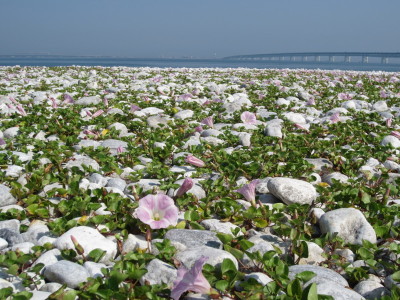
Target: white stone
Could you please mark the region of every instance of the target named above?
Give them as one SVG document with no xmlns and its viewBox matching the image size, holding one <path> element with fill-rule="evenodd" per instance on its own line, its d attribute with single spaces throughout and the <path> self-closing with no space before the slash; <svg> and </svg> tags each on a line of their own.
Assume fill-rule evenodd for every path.
<svg viewBox="0 0 400 300">
<path fill-rule="evenodd" d="M 300 180 L 289 178 L 280 177 L 276 177 L 269 180 L 267 185 L 270 192 L 286 204 L 291 204 L 295 203 L 304 204 L 310 204 L 317 199 L 317 193 L 313 185 L 307 182 Z"/>
<path fill-rule="evenodd" d="M 320 228 L 322 233 L 338 233 L 338 236 L 344 239 L 345 243 L 356 244 L 361 245 L 364 238 L 372 243 L 377 243 L 375 231 L 365 218 L 363 214 L 359 210 L 352 208 L 341 208 L 339 209 L 333 210 L 326 213 L 320 218 L 319 222 Z"/>
<path fill-rule="evenodd" d="M 62 235 L 55 241 L 54 246 L 60 250 L 67 249 L 75 249 L 74 245 L 71 239 L 71 236 L 74 236 L 78 242 L 84 249 L 84 255 L 87 256 L 92 250 L 96 249 L 100 249 L 106 251 L 105 255 L 103 257 L 99 262 L 107 264 L 111 263 L 117 253 L 117 244 L 111 241 L 106 238 L 95 229 L 90 227 L 84 226 L 79 226 L 71 229 Z"/>
</svg>

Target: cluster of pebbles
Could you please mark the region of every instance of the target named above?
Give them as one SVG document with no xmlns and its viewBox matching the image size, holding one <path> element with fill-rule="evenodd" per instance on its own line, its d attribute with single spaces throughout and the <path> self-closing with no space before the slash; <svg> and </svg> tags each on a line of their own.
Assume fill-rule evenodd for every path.
<svg viewBox="0 0 400 300">
<path fill-rule="evenodd" d="M 31 173 L 25 169 L 27 165 L 36 159 L 43 168 L 51 164 L 45 144 L 56 141 L 65 148 L 68 143 L 50 129 L 54 124 L 48 124 L 49 130 L 21 124 L 40 106 L 41 118 L 48 119 L 59 110 L 75 111 L 76 124 L 81 124 L 76 142 L 71 145 L 62 168 L 72 175 L 76 167 L 87 175 L 79 183 L 79 188 L 84 191 L 100 189 L 136 201 L 134 190 L 149 194 L 160 188 L 165 180 L 180 185 L 185 177 L 192 177 L 196 184 L 187 192 L 197 199 L 207 199 L 207 189 L 203 186 L 206 179 L 218 178 L 218 172 L 197 177 L 197 167 L 178 160 L 190 154 L 193 148 L 206 146 L 210 149 L 223 149 L 229 156 L 236 151 L 253 151 L 253 141 L 259 134 L 281 141 L 291 134 L 306 134 L 315 129 L 352 121 L 356 114 L 374 116 L 387 127 L 386 133 L 366 133 L 376 138 L 368 157 L 362 157 L 363 164 L 356 172 L 358 177 L 368 175 L 378 179 L 383 170 L 390 170 L 388 179 L 395 183 L 399 176 L 400 164 L 396 158 L 400 147 L 399 123 L 400 111 L 400 74 L 390 73 L 290 70 L 210 69 L 177 69 L 74 67 L 63 68 L 13 67 L 0 67 L 0 152 L 2 180 L 0 184 L 0 210 L 4 216 L 11 216 L 7 212 L 26 211 L 26 205 L 15 193 L 13 182 L 19 183 L 23 191 L 27 191 Z M 0 221 L 0 250 L 3 254 L 12 251 L 31 253 L 34 246 L 49 243 L 54 247 L 43 253 L 32 265 L 43 263 L 41 283 L 35 286 L 23 286 L 21 278 L 8 274 L 6 269 L 0 269 L 0 288 L 11 287 L 15 292 L 27 290 L 33 294 L 33 299 L 45 299 L 64 285 L 75 290 L 90 277 L 104 276 L 100 269 L 111 268 L 120 256 L 131 251 L 148 251 L 157 254 L 157 248 L 146 241 L 145 234 L 129 234 L 119 250 L 114 232 L 83 225 L 75 227 L 58 236 L 50 230 L 48 224 L 57 218 L 57 205 L 63 199 L 63 195 L 54 196 L 50 193 L 56 189 L 69 189 L 59 182 L 51 182 L 35 193 L 41 198 L 49 200 L 54 204 L 48 219 L 31 218 L 27 211 L 25 219 L 12 219 Z M 352 178 L 333 169 L 334 163 L 323 157 L 304 157 L 305 162 L 312 165 L 312 172 L 301 178 L 292 178 L 290 174 L 271 178 L 267 172 L 260 178 L 239 177 L 231 188 L 231 192 L 257 178 L 256 193 L 259 205 L 272 206 L 277 203 L 307 205 L 319 204 L 310 211 L 320 234 L 337 234 L 348 245 L 362 245 L 364 239 L 375 245 L 379 242 L 373 226 L 367 219 L 363 211 L 356 206 L 329 210 L 324 206 L 316 187 L 351 183 Z M 306 284 L 316 283 L 319 294 L 331 295 L 336 299 L 374 299 L 390 293 L 392 287 L 399 284 L 384 269 L 368 271 L 369 276 L 350 288 L 344 270 L 330 269 L 322 265 L 326 258 L 326 250 L 310 240 L 307 244 L 309 256 L 289 267 L 289 278 L 303 271 L 312 271 L 317 275 Z M 175 259 L 189 268 L 202 256 L 208 257 L 207 264 L 219 266 L 225 258 L 232 260 L 238 269 L 254 267 L 255 263 L 246 254 L 240 262 L 225 249 L 215 233 L 231 234 L 239 225 L 222 220 L 216 215 L 199 223 L 205 230 L 169 228 L 162 239 L 169 239 L 176 250 Z M 150 134 L 164 128 L 172 128 L 181 120 L 188 124 L 188 136 L 171 147 L 167 141 L 157 141 L 149 147 L 155 149 L 171 149 L 174 164 L 167 160 L 163 166 L 173 178 L 151 178 L 146 176 L 146 170 L 154 160 L 144 152 L 135 159 L 135 165 L 126 166 L 119 162 L 120 174 L 109 172 L 97 157 L 91 157 L 82 150 L 89 147 L 102 150 L 107 155 L 117 157 L 132 147 L 140 147 L 131 123 L 140 124 Z M 290 255 L 290 239 L 282 237 L 268 227 L 240 231 L 254 245 L 246 251 L 265 253 L 279 247 L 283 255 Z M 171 288 L 178 273 L 175 267 L 159 259 L 153 259 L 146 267 L 148 271 L 141 280 L 142 284 L 165 284 Z M 86 255 L 95 248 L 106 252 L 99 262 L 87 261 L 82 265 L 61 257 L 61 250 L 75 249 L 71 236 L 75 238 L 83 248 Z M 368 266 L 348 247 L 334 250 L 345 262 L 355 267 Z M 264 272 L 252 272 L 245 275 L 245 280 L 252 278 L 265 285 L 274 280 Z M 380 161 L 374 157 L 374 147 L 386 147 L 388 155 L 387 161 Z M 254 112 L 257 122 L 239 121 L 237 117 L 244 111 Z M 111 214 L 104 202 L 87 217 Z M 381 92 L 373 97 L 367 94 L 366 84 L 381 86 Z M 236 199 L 246 211 L 252 205 L 245 199 Z M 219 121 L 212 123 L 202 122 L 199 113 Z M 397 195 L 392 195 L 387 205 L 400 205 Z M 371 128 L 386 128 L 376 121 L 366 121 Z M 207 295 L 189 294 L 186 298 L 207 299 Z M 220 111 L 214 114 L 209 105 L 219 105 Z M 286 126 L 297 127 L 297 132 L 287 132 Z M 132 181 L 132 174 L 142 174 L 142 178 Z M 110 116 L 119 121 L 108 124 L 106 120 Z M 185 212 L 181 210 L 178 221 L 184 221 Z M 330 90 L 330 96 L 324 96 L 321 90 Z M 327 135 L 323 139 L 333 140 L 335 135 Z M 398 218 L 393 221 L 393 226 L 398 226 L 400 222 Z M 176 190 L 162 191 L 172 196 Z M 109 139 L 107 132 L 118 132 Z M 231 136 L 236 137 L 236 145 L 232 145 Z M 236 289 L 241 290 L 239 281 Z"/>
</svg>

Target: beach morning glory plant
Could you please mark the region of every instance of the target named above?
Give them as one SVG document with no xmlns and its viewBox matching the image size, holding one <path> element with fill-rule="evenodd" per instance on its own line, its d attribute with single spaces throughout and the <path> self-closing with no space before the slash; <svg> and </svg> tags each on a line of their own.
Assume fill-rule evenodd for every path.
<svg viewBox="0 0 400 300">
<path fill-rule="evenodd" d="M 135 212 L 140 221 L 150 226 L 151 229 L 155 229 L 166 228 L 170 226 L 174 226 L 177 224 L 178 214 L 178 209 L 175 205 L 173 199 L 163 194 L 158 194 L 154 195 L 148 195 L 139 200 L 139 206 Z"/>
<path fill-rule="evenodd" d="M 240 188 L 234 191 L 241 194 L 245 197 L 245 199 L 248 201 L 254 206 L 256 205 L 255 198 L 255 190 L 256 186 L 259 182 L 259 180 L 257 178 L 256 180 L 252 180 L 249 184 L 244 185 Z"/>
<path fill-rule="evenodd" d="M 171 291 L 171 296 L 174 300 L 178 300 L 183 293 L 187 291 L 191 291 L 199 293 L 206 294 L 210 293 L 211 287 L 209 283 L 202 273 L 202 269 L 205 263 L 209 257 L 201 256 L 194 264 L 190 270 L 183 266 L 179 267 L 177 274 L 177 278 L 174 282 L 173 287 Z"/>
</svg>

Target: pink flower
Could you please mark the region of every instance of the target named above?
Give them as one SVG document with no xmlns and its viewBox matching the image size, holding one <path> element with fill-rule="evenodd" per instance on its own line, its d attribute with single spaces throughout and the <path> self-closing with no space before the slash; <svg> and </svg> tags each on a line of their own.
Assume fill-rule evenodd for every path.
<svg viewBox="0 0 400 300">
<path fill-rule="evenodd" d="M 178 209 L 175 205 L 173 199 L 163 194 L 158 194 L 156 195 L 148 195 L 143 198 L 139 200 L 139 206 L 135 212 L 137 217 L 144 223 L 149 225 L 153 229 L 166 228 L 171 225 L 174 226 L 177 224 L 178 214 Z"/>
<path fill-rule="evenodd" d="M 380 97 L 383 98 L 387 98 L 388 97 L 387 93 L 383 90 L 381 90 L 380 93 Z"/>
<path fill-rule="evenodd" d="M 339 113 L 337 112 L 335 113 L 330 117 L 330 121 L 333 123 L 336 123 L 340 121 Z"/>
<path fill-rule="evenodd" d="M 399 139 L 400 139 L 400 132 L 394 131 L 393 130 L 390 134 L 395 137 Z"/>
<path fill-rule="evenodd" d="M 5 145 L 6 145 L 6 143 L 4 139 L 2 138 L 0 138 L 0 146 Z"/>
<path fill-rule="evenodd" d="M 52 103 L 52 108 L 57 108 L 58 106 L 55 99 L 52 97 L 50 97 L 50 99 Z"/>
<path fill-rule="evenodd" d="M 188 155 L 185 159 L 185 163 L 186 162 L 195 166 L 200 167 L 204 167 L 205 165 L 205 163 L 201 160 L 192 155 Z"/>
<path fill-rule="evenodd" d="M 256 115 L 255 114 L 248 111 L 246 111 L 242 113 L 240 119 L 241 117 L 242 122 L 246 124 L 250 124 L 253 125 L 257 123 L 256 119 Z"/>
<path fill-rule="evenodd" d="M 183 266 L 179 267 L 177 274 L 177 278 L 174 282 L 171 292 L 171 296 L 174 300 L 178 300 L 184 292 L 189 291 L 206 294 L 210 293 L 211 287 L 209 283 L 202 273 L 202 269 L 205 263 L 209 257 L 201 256 L 194 264 L 190 270 Z"/>
<path fill-rule="evenodd" d="M 141 109 L 139 106 L 132 104 L 130 108 L 130 113 L 134 113 L 136 111 L 142 110 Z"/>
<path fill-rule="evenodd" d="M 342 100 L 351 100 L 352 98 L 353 97 L 349 94 L 345 93 L 339 93 L 338 96 L 339 99 Z"/>
<path fill-rule="evenodd" d="M 73 104 L 75 102 L 72 97 L 68 94 L 64 94 L 64 102 L 62 102 L 66 104 L 68 103 Z"/>
<path fill-rule="evenodd" d="M 307 106 L 310 106 L 315 105 L 315 98 L 314 97 L 310 97 L 306 103 Z"/>
<path fill-rule="evenodd" d="M 299 129 L 303 130 L 307 132 L 309 132 L 309 130 L 305 127 L 300 124 L 296 123 L 295 122 L 294 126 Z"/>
<path fill-rule="evenodd" d="M 24 109 L 22 105 L 20 104 L 18 104 L 16 108 L 17 108 L 18 112 L 23 116 L 27 116 L 27 114 Z"/>
<path fill-rule="evenodd" d="M 92 116 L 92 113 L 88 110 L 86 110 L 86 115 L 90 117 Z"/>
<path fill-rule="evenodd" d="M 210 127 L 211 128 L 213 128 L 214 125 L 212 116 L 208 117 L 202 120 L 201 123 L 206 125 Z"/>
<path fill-rule="evenodd" d="M 178 197 L 182 196 L 184 194 L 192 188 L 194 184 L 193 180 L 190 178 L 185 178 L 184 182 L 182 184 L 177 191 L 175 196 Z"/>
<path fill-rule="evenodd" d="M 204 130 L 202 126 L 199 126 L 195 127 L 194 131 L 195 129 L 195 132 L 199 132 L 200 133 Z"/>
<path fill-rule="evenodd" d="M 255 190 L 256 186 L 259 182 L 259 180 L 257 178 L 256 180 L 252 180 L 249 184 L 244 185 L 239 189 L 235 190 L 235 192 L 242 194 L 245 198 L 248 201 L 255 205 Z"/>
<path fill-rule="evenodd" d="M 392 123 L 392 118 L 388 118 L 387 120 L 386 118 L 386 125 L 387 127 L 391 127 Z"/>
<path fill-rule="evenodd" d="M 178 100 L 181 101 L 185 101 L 190 100 L 193 96 L 192 94 L 188 93 L 184 94 L 183 94 L 178 97 Z"/>
<path fill-rule="evenodd" d="M 103 99 L 103 103 L 107 108 L 109 104 L 108 102 L 108 99 L 104 97 Z"/>
<path fill-rule="evenodd" d="M 104 112 L 105 111 L 101 109 L 97 111 L 92 115 L 92 118 L 95 118 L 103 114 Z"/>
<path fill-rule="evenodd" d="M 8 98 L 12 101 L 11 102 L 17 105 L 19 103 L 14 99 L 16 98 L 10 97 Z"/>
<path fill-rule="evenodd" d="M 124 147 L 120 146 L 119 147 L 118 146 L 116 150 L 118 154 L 122 153 L 126 151 Z"/>
</svg>

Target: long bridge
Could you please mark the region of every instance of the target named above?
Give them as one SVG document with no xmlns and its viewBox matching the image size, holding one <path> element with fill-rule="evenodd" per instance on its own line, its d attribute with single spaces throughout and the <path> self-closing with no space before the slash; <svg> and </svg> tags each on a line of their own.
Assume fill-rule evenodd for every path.
<svg viewBox="0 0 400 300">
<path fill-rule="evenodd" d="M 259 60 L 266 61 L 281 61 L 304 62 L 329 62 L 333 63 L 337 62 L 344 63 L 376 63 L 387 64 L 391 63 L 400 64 L 400 52 L 299 52 L 297 53 L 281 53 L 265 54 L 243 55 L 225 57 L 226 60 L 236 60 L 259 61 Z"/>
</svg>

